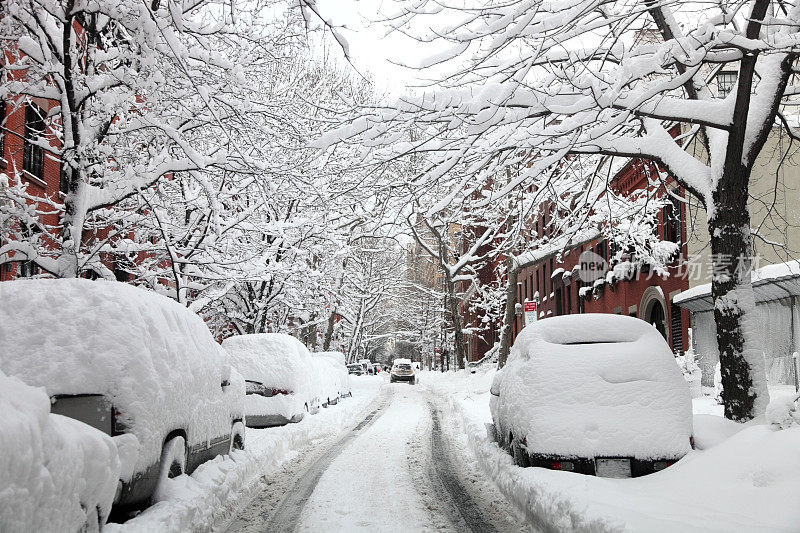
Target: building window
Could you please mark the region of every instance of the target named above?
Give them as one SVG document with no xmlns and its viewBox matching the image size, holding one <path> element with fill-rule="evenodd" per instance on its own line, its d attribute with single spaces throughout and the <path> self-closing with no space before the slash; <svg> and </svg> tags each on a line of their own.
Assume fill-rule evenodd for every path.
<svg viewBox="0 0 800 533">
<path fill-rule="evenodd" d="M 556 315 L 559 316 L 563 314 L 563 306 L 561 289 L 559 288 L 555 290 L 556 310 Z"/>
<path fill-rule="evenodd" d="M 571 290 L 568 286 L 565 288 L 566 304 L 566 314 L 571 314 L 571 309 L 572 299 L 571 294 L 572 294 Z"/>
<path fill-rule="evenodd" d="M 23 169 L 39 179 L 43 179 L 43 148 L 34 142 L 44 137 L 45 123 L 42 110 L 33 104 L 28 103 L 25 107 L 25 125 L 23 155 Z"/>
<path fill-rule="evenodd" d="M 676 243 L 681 246 L 682 244 L 681 204 L 680 200 L 670 195 L 668 204 L 663 208 L 662 213 L 664 232 L 664 240 Z"/>
<path fill-rule="evenodd" d="M 38 267 L 34 261 L 26 260 L 18 263 L 18 278 L 29 278 L 37 275 L 41 272 Z"/>
<path fill-rule="evenodd" d="M 716 77 L 718 98 L 725 98 L 732 90 L 736 83 L 737 77 L 737 72 L 733 71 L 723 71 L 718 73 Z"/>
<path fill-rule="evenodd" d="M 66 171 L 66 164 L 61 163 L 60 167 L 59 178 L 59 190 L 62 194 L 66 195 L 69 189 L 69 183 Z"/>
</svg>

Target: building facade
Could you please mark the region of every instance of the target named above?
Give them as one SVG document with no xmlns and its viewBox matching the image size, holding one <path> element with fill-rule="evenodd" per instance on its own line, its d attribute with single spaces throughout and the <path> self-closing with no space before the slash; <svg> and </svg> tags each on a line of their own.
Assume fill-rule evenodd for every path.
<svg viewBox="0 0 800 533">
<path fill-rule="evenodd" d="M 668 201 L 658 216 L 658 236 L 661 241 L 676 242 L 680 251 L 667 269 L 668 275 L 658 275 L 645 265 L 637 265 L 634 257 L 623 256 L 634 269 L 617 270 L 611 265 L 612 271 L 594 281 L 586 282 L 578 275 L 581 267 L 581 253 L 592 252 L 609 264 L 617 252 L 615 244 L 600 236 L 598 232 L 589 230 L 582 235 L 574 235 L 566 246 L 553 246 L 551 250 L 541 249 L 529 254 L 526 266 L 518 273 L 517 292 L 518 311 L 513 329 L 515 337 L 525 325 L 523 310 L 525 302 L 538 301 L 538 319 L 577 313 L 610 313 L 634 316 L 651 323 L 664 337 L 675 353 L 681 353 L 688 349 L 689 313 L 672 302 L 676 296 L 689 288 L 683 261 L 687 252 L 686 241 L 685 206 L 679 201 Z M 633 158 L 615 176 L 611 183 L 611 189 L 623 194 L 648 187 L 646 162 Z M 532 230 L 538 237 L 544 237 L 552 211 L 546 208 L 541 210 L 540 219 L 535 221 Z M 666 184 L 676 195 L 683 196 L 683 191 L 669 179 Z"/>
</svg>

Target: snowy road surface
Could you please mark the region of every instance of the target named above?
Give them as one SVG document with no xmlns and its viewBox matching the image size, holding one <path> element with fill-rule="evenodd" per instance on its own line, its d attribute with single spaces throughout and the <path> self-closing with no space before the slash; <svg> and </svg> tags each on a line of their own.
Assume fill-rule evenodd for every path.
<svg viewBox="0 0 800 533">
<path fill-rule="evenodd" d="M 263 489 L 229 526 L 230 532 L 273 531 L 482 531 L 518 531 L 527 529 L 511 506 L 495 488 L 469 467 L 470 460 L 452 440 L 452 421 L 438 408 L 433 396 L 422 387 L 403 384 L 387 384 L 359 422 L 346 429 L 339 438 L 319 448 L 306 450 Z"/>
</svg>

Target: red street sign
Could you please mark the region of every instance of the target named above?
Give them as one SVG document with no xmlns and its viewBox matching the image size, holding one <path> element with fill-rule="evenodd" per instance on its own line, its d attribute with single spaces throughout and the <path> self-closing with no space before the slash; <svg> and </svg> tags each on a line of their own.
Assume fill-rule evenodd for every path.
<svg viewBox="0 0 800 533">
<path fill-rule="evenodd" d="M 524 310 L 526 313 L 529 312 L 536 312 L 537 308 L 537 304 L 536 301 L 525 301 L 524 304 Z"/>
</svg>

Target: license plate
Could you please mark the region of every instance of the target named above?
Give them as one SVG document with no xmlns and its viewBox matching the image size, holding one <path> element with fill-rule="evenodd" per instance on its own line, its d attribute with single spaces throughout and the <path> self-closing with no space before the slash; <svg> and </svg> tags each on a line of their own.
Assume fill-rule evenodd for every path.
<svg viewBox="0 0 800 533">
<path fill-rule="evenodd" d="M 597 458 L 595 461 L 595 469 L 597 477 L 618 478 L 631 478 L 631 463 L 630 459 L 602 458 Z"/>
</svg>

